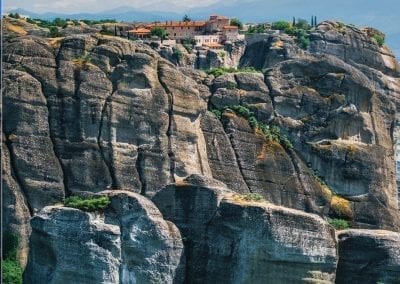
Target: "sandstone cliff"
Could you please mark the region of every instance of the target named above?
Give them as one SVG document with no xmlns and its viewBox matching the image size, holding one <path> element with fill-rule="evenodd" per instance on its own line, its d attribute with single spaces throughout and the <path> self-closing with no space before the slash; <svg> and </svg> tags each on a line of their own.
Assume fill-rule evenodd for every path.
<svg viewBox="0 0 400 284">
<path fill-rule="evenodd" d="M 33 28 L 22 35 L 6 28 L 4 45 L 2 173 L 3 191 L 3 229 L 20 235 L 18 256 L 23 266 L 27 262 L 24 278 L 27 283 L 152 283 L 160 281 L 164 283 L 262 283 L 345 282 L 367 283 L 363 263 L 367 264 L 373 282 L 393 283 L 400 278 L 398 253 L 400 222 L 395 162 L 400 86 L 399 66 L 388 48 L 380 46 L 360 30 L 334 22 L 323 22 L 310 34 L 311 43 L 307 50 L 300 49 L 293 37 L 284 34 L 268 35 L 249 40 L 239 65 L 257 67 L 260 72 L 230 73 L 217 77 L 186 67 L 178 68 L 147 45 L 118 38 L 89 33 L 54 39 L 44 38 Z M 82 195 L 109 195 L 112 204 L 103 212 L 89 213 L 61 206 L 65 196 Z M 337 238 L 327 218 L 346 219 L 354 230 L 340 232 Z M 246 196 L 261 196 L 264 200 L 248 201 Z M 354 260 L 359 251 L 367 251 Z M 362 242 L 352 247 L 352 242 Z"/>
</svg>

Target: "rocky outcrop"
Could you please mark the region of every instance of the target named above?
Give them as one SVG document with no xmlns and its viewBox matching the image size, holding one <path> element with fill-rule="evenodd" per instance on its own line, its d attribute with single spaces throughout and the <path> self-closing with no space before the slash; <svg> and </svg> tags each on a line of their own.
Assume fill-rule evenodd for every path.
<svg viewBox="0 0 400 284">
<path fill-rule="evenodd" d="M 183 247 L 179 231 L 172 223 L 163 220 L 162 216 L 155 206 L 145 198 L 133 193 L 121 191 L 101 192 L 109 196 L 111 203 L 105 211 L 89 213 L 73 208 L 49 206 L 45 208 L 31 220 L 32 232 L 30 243 L 29 261 L 24 274 L 24 283 L 154 283 L 158 282 L 167 283 L 182 283 L 184 270 Z"/>
<path fill-rule="evenodd" d="M 264 201 L 258 202 L 242 200 L 245 195 L 237 195 L 232 192 L 223 184 L 217 181 L 197 176 L 190 176 L 183 181 L 166 187 L 155 195 L 153 199 L 165 218 L 175 223 L 182 232 L 186 247 L 186 259 L 188 267 L 186 275 L 186 283 L 212 283 L 216 282 L 241 283 L 298 283 L 323 281 L 330 283 L 334 281 L 337 257 L 335 236 L 332 228 L 319 217 L 294 210 L 276 206 Z"/>
<path fill-rule="evenodd" d="M 336 283 L 398 283 L 400 276 L 400 234 L 388 231 L 376 230 L 347 230 L 338 233 L 339 247 L 339 261 L 337 271 L 337 279 Z"/>
<path fill-rule="evenodd" d="M 335 239 L 325 221 L 328 217 L 346 219 L 352 228 L 400 230 L 400 223 L 395 175 L 395 142 L 399 135 L 398 113 L 400 92 L 399 73 L 390 51 L 357 29 L 334 22 L 324 22 L 309 33 L 311 44 L 306 50 L 299 47 L 294 37 L 279 33 L 257 36 L 249 41 L 239 65 L 259 68 L 258 72 L 228 73 L 217 77 L 192 68 L 175 66 L 147 45 L 115 37 L 89 33 L 51 39 L 12 32 L 13 27 L 5 25 L 3 92 L 3 146 L 2 150 L 4 230 L 20 235 L 19 258 L 22 264 L 26 261 L 30 231 L 29 218 L 33 217 L 27 280 L 33 282 L 40 278 L 80 282 L 79 277 L 95 282 L 133 282 L 133 278 L 145 281 L 160 277 L 166 281 L 210 282 L 214 279 L 234 282 L 301 282 L 334 281 L 337 257 Z M 98 193 L 107 189 L 113 205 L 102 213 L 91 213 L 60 207 L 65 196 Z M 168 222 L 146 198 L 152 198 L 166 219 L 175 222 L 183 236 Z M 80 267 L 82 262 L 89 274 L 70 275 L 73 267 Z M 262 195 L 266 202 L 247 202 L 245 197 Z M 236 110 L 241 105 L 252 114 L 251 120 Z M 384 271 L 375 262 L 370 271 Z M 186 259 L 185 276 L 179 272 Z M 77 235 L 84 245 L 72 241 Z M 233 62 L 241 55 L 239 49 Z M 187 249 L 184 256 L 182 242 Z"/>
</svg>

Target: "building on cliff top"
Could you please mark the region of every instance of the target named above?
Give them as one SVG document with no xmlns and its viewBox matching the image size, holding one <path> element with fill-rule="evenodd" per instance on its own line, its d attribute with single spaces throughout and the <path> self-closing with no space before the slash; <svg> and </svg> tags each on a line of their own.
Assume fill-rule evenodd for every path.
<svg viewBox="0 0 400 284">
<path fill-rule="evenodd" d="M 218 48 L 227 41 L 232 42 L 243 38 L 238 34 L 238 27 L 230 24 L 230 19 L 224 16 L 215 15 L 211 15 L 207 21 L 173 21 L 157 22 L 150 24 L 145 27 L 148 31 L 155 27 L 160 27 L 165 29 L 168 34 L 170 39 L 182 42 L 187 39 L 195 39 L 195 46 L 202 46 L 210 48 L 210 43 L 215 49 L 218 43 Z M 134 32 L 139 35 L 136 31 L 131 31 Z"/>
</svg>

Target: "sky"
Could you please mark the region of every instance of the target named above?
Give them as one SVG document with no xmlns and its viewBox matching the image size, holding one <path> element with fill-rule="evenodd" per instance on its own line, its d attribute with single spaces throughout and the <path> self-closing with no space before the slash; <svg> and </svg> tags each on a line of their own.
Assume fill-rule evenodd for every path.
<svg viewBox="0 0 400 284">
<path fill-rule="evenodd" d="M 93 0 L 3 0 L 3 7 L 5 11 L 17 8 L 21 8 L 38 13 L 47 12 L 77 13 L 80 12 L 98 12 L 112 9 L 123 6 L 129 6 L 150 11 L 153 10 L 164 10 L 169 12 L 174 11 L 181 12 L 194 7 L 207 6 L 220 1 L 218 0 L 163 0 L 165 1 L 157 0 L 121 0 L 115 1 Z"/>
</svg>

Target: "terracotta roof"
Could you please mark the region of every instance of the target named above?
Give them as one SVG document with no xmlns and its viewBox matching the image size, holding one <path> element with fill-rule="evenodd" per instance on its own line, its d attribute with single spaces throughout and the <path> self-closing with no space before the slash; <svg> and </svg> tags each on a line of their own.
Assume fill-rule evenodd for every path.
<svg viewBox="0 0 400 284">
<path fill-rule="evenodd" d="M 237 26 L 229 25 L 227 26 L 222 27 L 225 29 L 238 29 L 238 27 Z"/>
<path fill-rule="evenodd" d="M 205 43 L 202 45 L 210 48 L 222 48 L 223 46 L 222 44 L 216 43 Z"/>
<path fill-rule="evenodd" d="M 147 34 L 151 32 L 149 29 L 143 28 L 140 28 L 136 29 L 130 30 L 127 32 L 138 34 Z"/>
<path fill-rule="evenodd" d="M 168 21 L 166 22 L 154 23 L 149 25 L 149 27 L 200 27 L 205 26 L 206 22 L 204 21 L 186 21 L 188 22 L 182 21 L 179 22 L 175 21 Z"/>
</svg>

